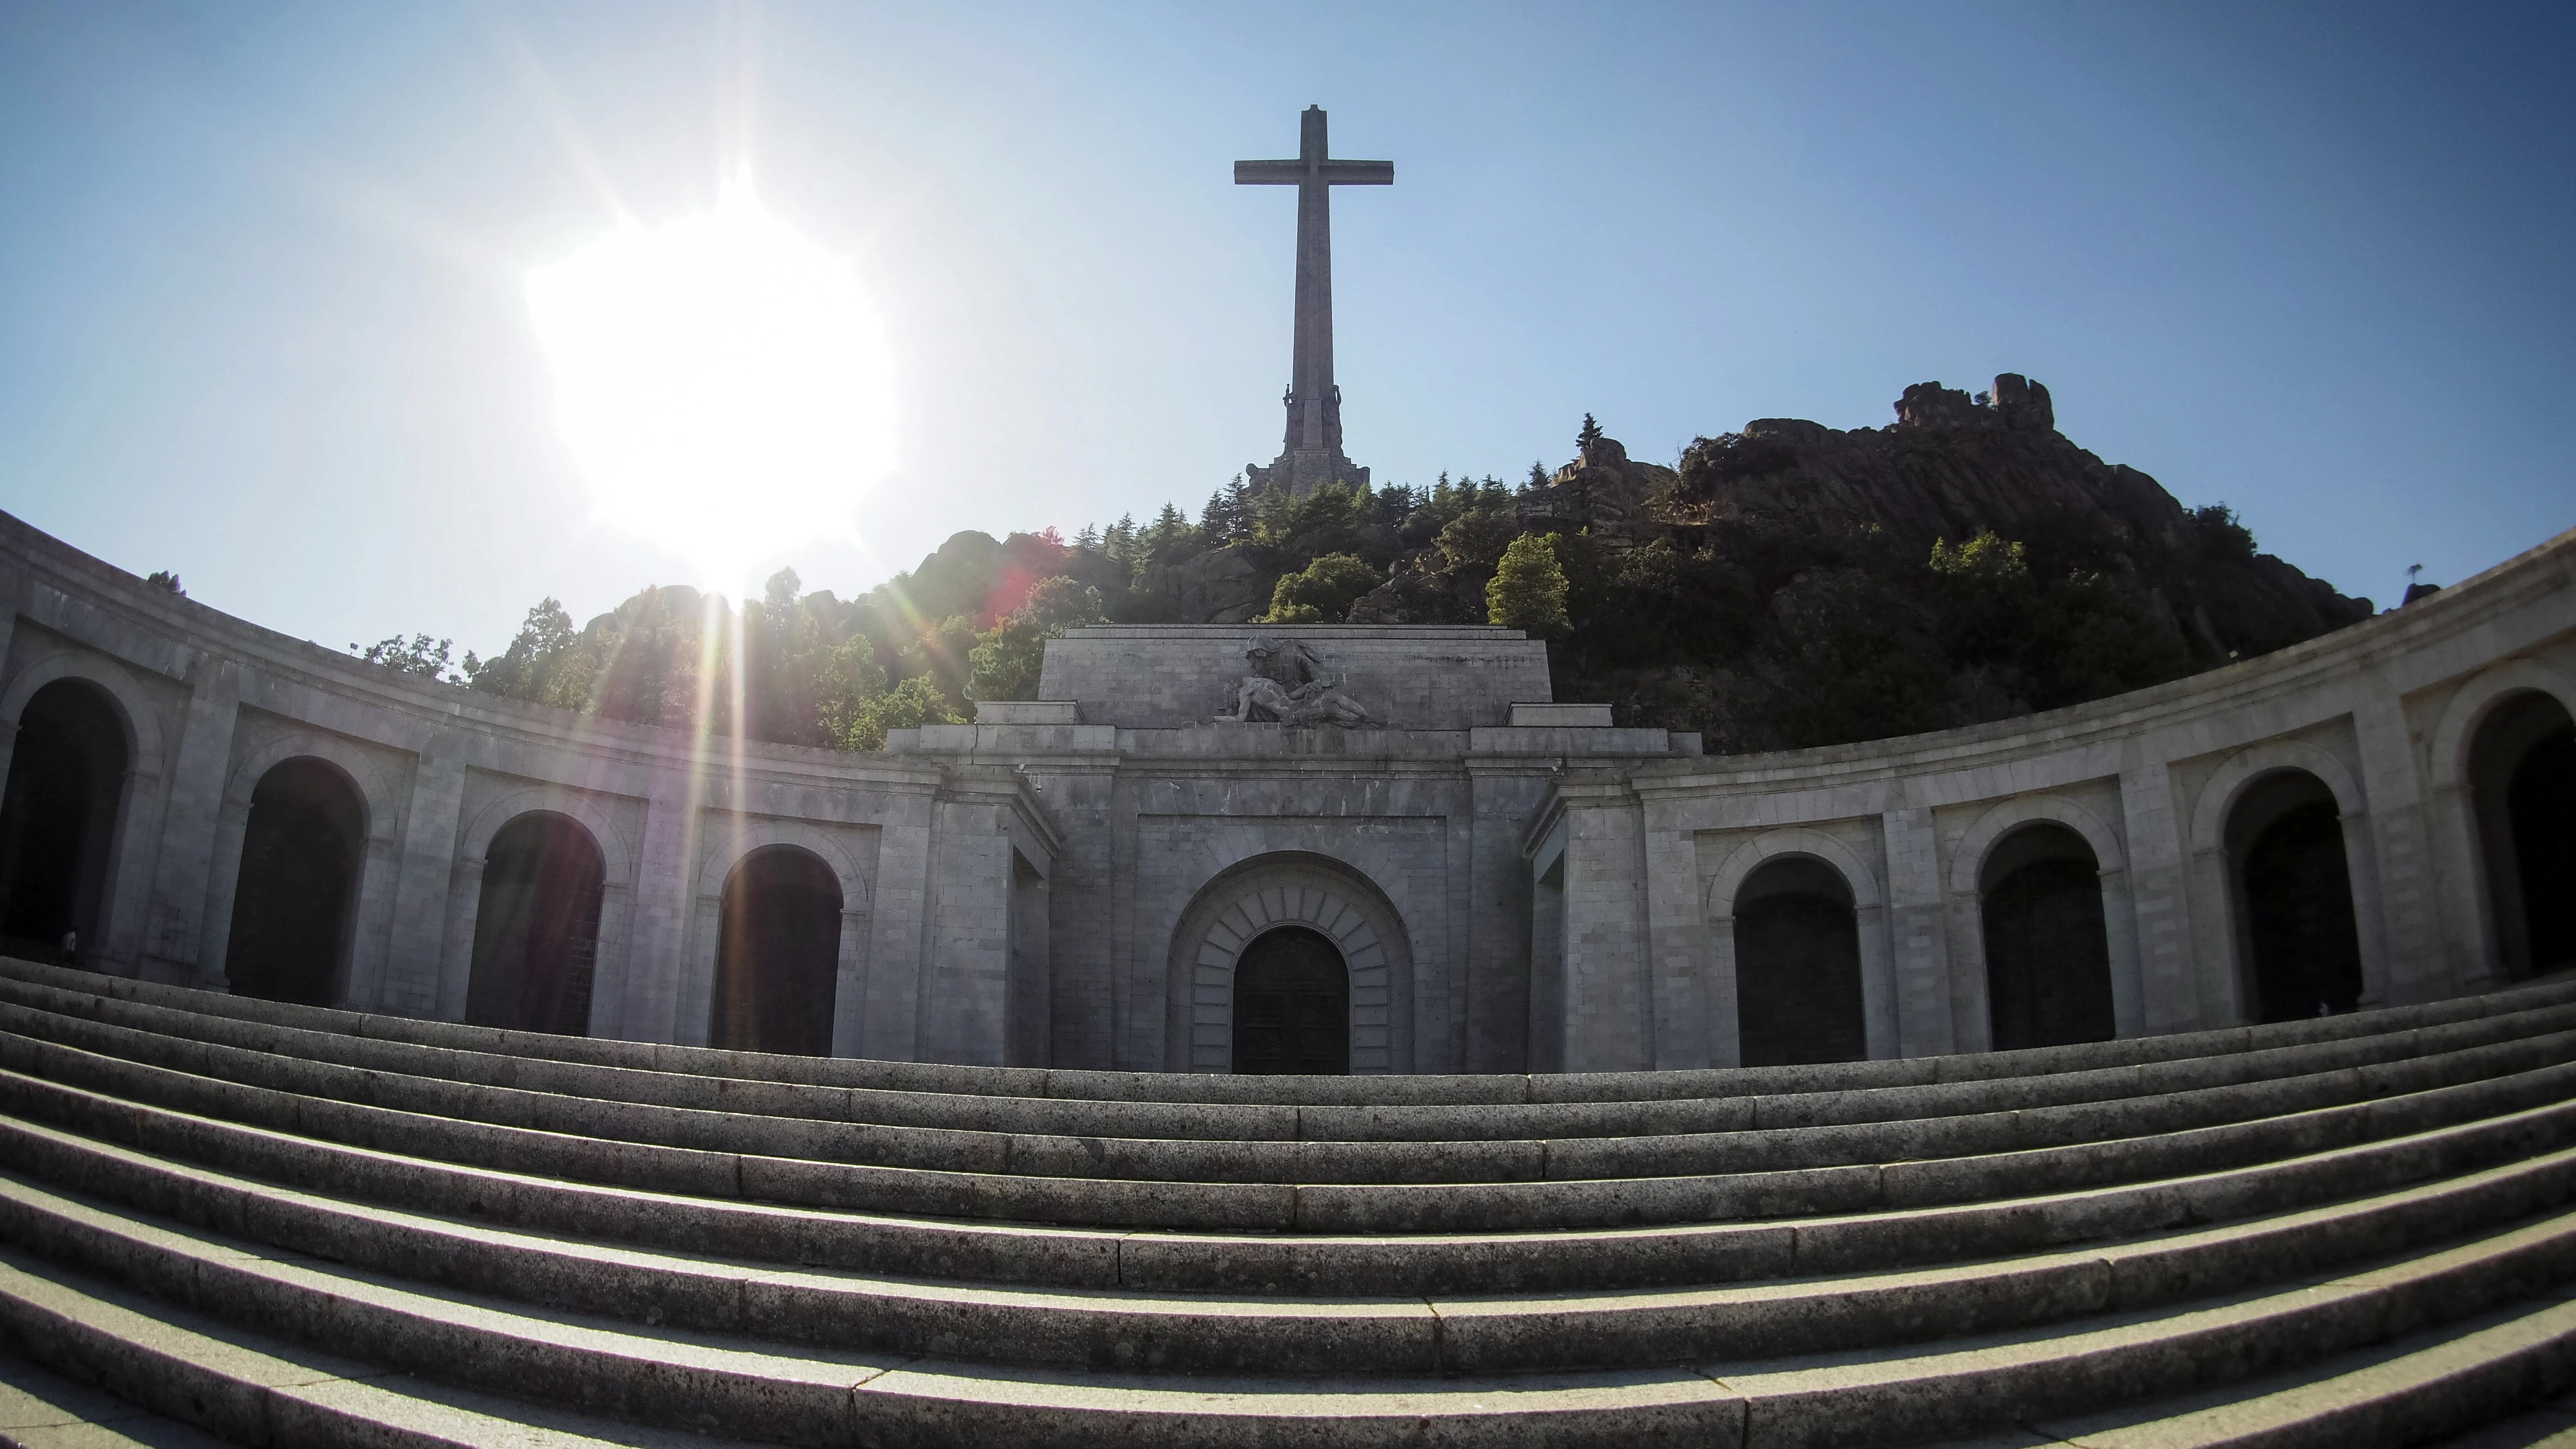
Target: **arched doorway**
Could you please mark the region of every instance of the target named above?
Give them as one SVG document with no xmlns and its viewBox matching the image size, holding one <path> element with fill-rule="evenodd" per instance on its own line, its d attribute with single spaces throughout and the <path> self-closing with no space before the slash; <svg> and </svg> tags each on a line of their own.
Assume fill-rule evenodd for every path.
<svg viewBox="0 0 2576 1449">
<path fill-rule="evenodd" d="M 1755 868 L 1737 891 L 1733 910 L 1740 1061 L 1747 1067 L 1864 1060 L 1868 1054 L 1857 921 L 1850 886 L 1835 868 L 1809 856 L 1782 856 Z"/>
<path fill-rule="evenodd" d="M 745 856 L 728 877 L 721 903 L 719 947 L 709 1045 L 721 1048 L 816 1056 L 831 1055 L 843 894 L 833 870 L 817 856 L 799 847 L 780 845 L 760 848 Z"/>
<path fill-rule="evenodd" d="M 2510 980 L 2576 963 L 2576 727 L 2563 703 L 2537 691 L 2519 694 L 2497 704 L 2480 724 L 2469 751 L 2469 775 L 2499 961 Z"/>
<path fill-rule="evenodd" d="M 2003 1050 L 2109 1040 L 2116 1035 L 2108 942 L 2098 859 L 2083 836 L 2061 824 L 2024 825 L 1997 842 L 1980 868 L 1981 912 L 1992 1049 Z"/>
<path fill-rule="evenodd" d="M 2353 1011 L 2364 988 L 2340 808 L 2328 787 L 2308 771 L 2287 769 L 2263 777 L 2249 785 L 2230 813 L 2226 837 L 2240 912 L 2240 943 L 2251 968 L 2251 994 L 2256 1020 L 2267 1022 Z"/>
<path fill-rule="evenodd" d="M 1164 1057 L 1165 1070 L 1225 1073 L 1247 1070 L 1234 1054 L 1246 953 L 1288 928 L 1301 928 L 1326 943 L 1343 985 L 1344 1056 L 1327 1070 L 1365 1075 L 1413 1070 L 1411 939 L 1396 903 L 1359 867 L 1321 854 L 1280 850 L 1240 859 L 1201 884 L 1173 925 L 1167 962 Z M 1263 1070 L 1306 1070 L 1274 1065 Z M 1284 940 L 1268 949 L 1287 950 Z"/>
<path fill-rule="evenodd" d="M 58 960 L 66 933 L 77 933 L 79 961 L 94 965 L 105 946 L 106 888 L 116 823 L 130 761 L 124 718 L 109 697 L 93 684 L 77 679 L 59 679 L 37 690 L 23 709 L 4 787 L 0 787 L 0 951 L 40 960 Z"/>
<path fill-rule="evenodd" d="M 473 1024 L 569 1035 L 587 1034 L 605 871 L 603 855 L 589 831 L 566 815 L 534 810 L 511 820 L 493 837 L 482 876 L 467 1000 L 467 1021 Z"/>
<path fill-rule="evenodd" d="M 363 804 L 355 787 L 337 768 L 319 759 L 298 756 L 273 766 L 255 786 L 246 825 L 225 961 L 226 975 L 235 994 L 301 1004 L 330 1005 L 339 994 L 365 829 Z"/>
<path fill-rule="evenodd" d="M 1235 965 L 1232 1062 L 1236 1074 L 1344 1075 L 1349 1073 L 1350 1004 L 1349 973 L 1340 952 L 1321 932 L 1291 925 L 1266 931 L 1245 948 Z"/>
</svg>

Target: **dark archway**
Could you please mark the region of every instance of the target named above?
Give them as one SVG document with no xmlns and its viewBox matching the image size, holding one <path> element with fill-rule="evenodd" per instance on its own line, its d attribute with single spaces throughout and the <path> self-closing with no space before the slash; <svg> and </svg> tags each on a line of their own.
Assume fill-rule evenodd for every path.
<svg viewBox="0 0 2576 1449">
<path fill-rule="evenodd" d="M 605 872 L 603 855 L 588 829 L 565 815 L 537 810 L 512 819 L 495 835 L 488 850 L 481 883 L 467 1004 L 467 1021 L 472 1024 L 568 1035 L 587 1035 Z"/>
<path fill-rule="evenodd" d="M 226 975 L 235 994 L 300 1004 L 331 1005 L 338 995 L 348 946 L 365 826 L 360 794 L 344 774 L 323 760 L 301 756 L 273 766 L 255 786 L 245 831 L 225 962 Z"/>
<path fill-rule="evenodd" d="M 22 712 L 4 787 L 0 787 L 0 939 L 0 951 L 41 960 L 60 960 L 65 933 L 77 933 L 79 960 L 94 964 L 104 950 L 109 866 L 130 758 L 125 719 L 108 695 L 88 681 L 61 678 L 35 691 Z"/>
<path fill-rule="evenodd" d="M 1238 1074 L 1346 1075 L 1349 1070 L 1350 1008 L 1349 972 L 1339 951 L 1322 933 L 1302 927 L 1283 927 L 1261 934 L 1237 957 L 1233 990 L 1233 1071 Z"/>
<path fill-rule="evenodd" d="M 1857 922 L 1849 885 L 1835 868 L 1809 857 L 1786 855 L 1756 868 L 1737 891 L 1733 916 L 1740 1061 L 1747 1067 L 1864 1060 L 1867 1046 Z"/>
<path fill-rule="evenodd" d="M 767 846 L 749 853 L 729 875 L 722 899 L 719 950 L 709 1042 L 714 1047 L 811 1056 L 831 1055 L 842 904 L 841 888 L 832 869 L 813 853 L 794 846 Z"/>
<path fill-rule="evenodd" d="M 2230 813 L 2226 840 L 2243 921 L 2240 937 L 2250 962 L 2256 1019 L 2267 1023 L 2355 1010 L 2363 990 L 2356 923 L 2339 805 L 2326 785 L 2306 771 L 2283 769 L 2250 785 Z"/>
<path fill-rule="evenodd" d="M 2111 1040 L 2116 1032 L 2107 934 L 2097 856 L 2081 835 L 2062 824 L 2034 824 L 2014 830 L 1996 844 L 1981 867 L 1981 908 L 1992 1049 L 2003 1050 Z"/>
<path fill-rule="evenodd" d="M 2576 963 L 2576 729 L 2565 706 L 2549 695 L 2529 691 L 2498 703 L 2480 723 L 2469 753 L 2469 782 L 2499 959 L 2507 978 L 2514 979 Z"/>
</svg>

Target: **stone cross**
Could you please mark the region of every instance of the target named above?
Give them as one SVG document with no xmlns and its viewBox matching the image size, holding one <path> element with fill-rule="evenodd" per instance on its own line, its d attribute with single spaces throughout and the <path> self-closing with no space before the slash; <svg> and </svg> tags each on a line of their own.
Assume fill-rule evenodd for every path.
<svg viewBox="0 0 2576 1449">
<path fill-rule="evenodd" d="M 1270 470 L 1250 469 L 1256 483 L 1271 481 L 1301 495 L 1334 478 L 1365 483 L 1365 471 L 1354 468 L 1342 451 L 1338 393 L 1333 374 L 1329 188 L 1336 185 L 1390 185 L 1394 178 L 1392 161 L 1331 160 L 1326 137 L 1326 112 L 1311 105 L 1302 115 L 1301 153 L 1294 160 L 1250 160 L 1234 163 L 1237 185 L 1296 185 L 1299 191 L 1292 381 L 1286 396 L 1287 420 L 1283 453 Z"/>
</svg>

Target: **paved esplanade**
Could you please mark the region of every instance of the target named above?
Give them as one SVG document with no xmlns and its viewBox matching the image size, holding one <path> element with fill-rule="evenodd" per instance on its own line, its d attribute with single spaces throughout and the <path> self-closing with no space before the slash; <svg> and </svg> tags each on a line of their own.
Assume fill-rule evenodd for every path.
<svg viewBox="0 0 2576 1449">
<path fill-rule="evenodd" d="M 1286 396 L 1287 420 L 1282 454 L 1269 469 L 1247 468 L 1254 484 L 1281 483 L 1301 495 L 1333 479 L 1365 484 L 1368 470 L 1355 467 L 1343 451 L 1338 392 L 1333 373 L 1329 188 L 1336 185 L 1390 185 L 1394 179 L 1392 161 L 1330 160 L 1324 110 L 1311 106 L 1302 115 L 1301 152 L 1297 159 L 1237 161 L 1234 180 L 1240 185 L 1296 185 L 1299 201 L 1292 383 Z"/>
</svg>

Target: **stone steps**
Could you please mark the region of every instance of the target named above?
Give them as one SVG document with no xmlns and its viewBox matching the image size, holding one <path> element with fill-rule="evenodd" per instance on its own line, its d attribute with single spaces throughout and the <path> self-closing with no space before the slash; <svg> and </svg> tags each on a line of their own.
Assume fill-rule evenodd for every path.
<svg viewBox="0 0 2576 1449">
<path fill-rule="evenodd" d="M 13 1131 L 45 1150 L 10 1154 L 42 1163 L 44 1182 L 78 1187 L 86 1204 L 132 1207 L 191 1229 L 222 1231 L 277 1250 L 560 1310 L 655 1317 L 676 1327 L 904 1354 L 955 1353 L 958 1340 L 987 1344 L 992 1361 L 1109 1369 L 1139 1366 L 1186 1373 L 1481 1374 L 1559 1367 L 1622 1367 L 1725 1354 L 1756 1342 L 1772 1353 L 1837 1349 L 1976 1332 L 2236 1290 L 2554 1212 L 2576 1197 L 2576 1149 L 2322 1208 L 2085 1248 L 1930 1268 L 1705 1287 L 1564 1295 L 1244 1298 L 1123 1288 L 1023 1289 L 799 1269 L 740 1259 L 592 1245 L 281 1189 L 18 1124 Z M 0 1226 L 14 1242 L 47 1242 L 61 1223 L 31 1179 L 0 1176 Z"/>
<path fill-rule="evenodd" d="M 2432 1051 L 2254 1083 L 2055 1108 L 1734 1133 L 1532 1142 L 1231 1144 L 915 1130 L 614 1102 L 324 1063 L 0 1002 L 0 1066 L 208 1114 L 353 1142 L 392 1138 L 409 1151 L 500 1167 L 533 1155 L 554 1175 L 827 1206 L 950 1215 L 1187 1228 L 1394 1231 L 1533 1229 L 1840 1210 L 2051 1190 L 2240 1162 L 2386 1135 L 2425 1113 L 2491 1113 L 2512 1099 L 2548 1100 L 2576 1047 L 2576 1031 L 2551 1031 L 2562 1010 L 2553 1006 L 2476 1021 L 2470 1046 L 2407 1031 L 2391 1048 Z M 1496 1148 L 1516 1157 L 1509 1176 L 1497 1175 Z"/>
<path fill-rule="evenodd" d="M 1993 1333 L 1936 1344 L 1795 1358 L 1712 1356 L 1674 1368 L 1502 1378 L 1196 1378 L 1012 1371 L 947 1359 L 808 1348 L 589 1314 L 540 1311 L 451 1289 L 421 1287 L 96 1208 L 18 1185 L 8 1193 L 12 1238 L 35 1248 L 54 1277 L 14 1253 L 0 1259 L 0 1315 L 18 1344 L 61 1335 L 65 1268 L 228 1323 L 426 1375 L 646 1423 L 710 1424 L 753 1439 L 799 1443 L 990 1438 L 1060 1442 L 1142 1436 L 1300 1432 L 1303 1442 L 1378 1442 L 1404 1418 L 1472 1431 L 1502 1405 L 1525 1404 L 1563 1418 L 1552 1437 L 1577 1442 L 1672 1427 L 1719 1434 L 1734 1420 L 1748 1445 L 1887 1442 L 1994 1426 L 1999 1403 L 2030 1419 L 2287 1367 L 2557 1291 L 2576 1273 L 2576 1217 L 2557 1216 L 2373 1268 L 2165 1310 L 2099 1315 L 2049 1330 Z M 2576 1310 L 2554 1300 L 2505 1346 L 2516 1353 L 2576 1336 Z M 104 1329 L 131 1342 L 139 1325 L 110 1323 Z"/>
<path fill-rule="evenodd" d="M 142 1030 L 164 1037 L 420 1078 L 594 1101 L 918 1130 L 923 1151 L 953 1164 L 960 1152 L 988 1155 L 999 1149 L 958 1133 L 1032 1139 L 1071 1136 L 1240 1143 L 1484 1143 L 1500 1165 L 1544 1139 L 1725 1134 L 2074 1107 L 2236 1087 L 2452 1050 L 2530 1033 L 2535 1024 L 2576 1029 L 2576 983 L 2529 991 L 2508 1011 L 2310 1042 L 2248 1046 L 2126 1065 L 1889 1086 L 1638 1100 L 1347 1107 L 1015 1098 L 704 1077 L 538 1055 L 379 1039 L 267 1020 L 233 1018 L 115 998 L 0 974 L 0 1002 Z M 272 1008 L 314 1018 L 351 1016 L 309 1008 Z M 910 1135 L 900 1130 L 880 1136 L 892 1152 Z M 455 1028 L 478 1043 L 499 1034 L 476 1028 Z M 1381 1152 L 1369 1166 L 1399 1160 Z M 2233 1042 L 2238 1033 L 2203 1034 Z"/>
<path fill-rule="evenodd" d="M 1425 1099 L 1153 1102 L 1137 1078 L 788 1060 L 521 1036 L 256 1003 L 0 964 L 0 1347 L 239 1442 L 703 1442 L 700 1431 L 787 1443 L 1707 1443 L 1743 1446 L 1992 1442 L 2407 1445 L 2463 1430 L 2567 1388 L 2576 1351 L 2576 981 L 2471 1001 L 2143 1043 L 1781 1072 L 1764 1079 L 1435 1079 Z M 672 1069 L 721 1057 L 762 1074 L 700 1081 Z"/>
</svg>

